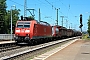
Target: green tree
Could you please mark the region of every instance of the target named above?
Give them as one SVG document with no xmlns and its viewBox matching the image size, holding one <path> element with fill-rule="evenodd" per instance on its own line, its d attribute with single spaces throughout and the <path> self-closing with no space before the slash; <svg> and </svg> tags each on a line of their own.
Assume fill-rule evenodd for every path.
<svg viewBox="0 0 90 60">
<path fill-rule="evenodd" d="M 7 8 L 6 4 L 6 0 L 0 0 L 0 34 L 5 32 L 4 25 L 5 27 L 5 20 L 6 8 Z"/>
<path fill-rule="evenodd" d="M 36 19 L 32 16 L 29 16 L 27 17 L 31 20 L 32 20 Z"/>
<path fill-rule="evenodd" d="M 7 14 L 5 16 L 5 23 L 6 33 L 10 33 L 11 23 L 11 10 L 7 10 Z M 12 20 L 13 28 L 13 32 L 14 34 L 14 29 L 15 27 L 14 26 L 16 25 L 16 21 L 20 18 L 19 17 L 20 12 L 19 14 L 20 10 L 21 9 L 15 9 L 13 10 L 12 11 Z"/>
<path fill-rule="evenodd" d="M 88 24 L 88 29 L 87 31 L 89 34 L 90 37 L 90 17 L 89 15 Z"/>
</svg>

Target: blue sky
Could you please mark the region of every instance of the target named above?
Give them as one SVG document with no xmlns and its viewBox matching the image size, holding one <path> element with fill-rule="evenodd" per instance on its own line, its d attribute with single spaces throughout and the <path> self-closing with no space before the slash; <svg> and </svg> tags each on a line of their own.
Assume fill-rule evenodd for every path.
<svg viewBox="0 0 90 60">
<path fill-rule="evenodd" d="M 89 8 L 90 4 L 90 0 L 27 0 L 27 8 L 31 9 L 32 8 L 36 9 L 35 10 L 35 19 L 38 20 L 38 15 L 39 15 L 38 11 L 40 7 L 41 13 L 41 20 L 44 21 L 45 21 L 51 24 L 51 25 L 55 25 L 56 21 L 54 20 L 58 19 L 56 17 L 56 9 L 59 9 L 58 15 L 59 25 L 62 25 L 61 20 L 62 22 L 62 18 L 59 16 L 64 16 L 64 20 L 63 18 L 64 23 L 63 24 L 65 28 L 66 26 L 67 23 L 67 25 L 68 29 L 70 25 L 71 26 L 72 24 L 72 28 L 77 30 L 81 30 L 79 28 L 80 23 L 79 22 L 80 17 L 79 17 L 81 13 L 83 16 L 83 31 L 87 30 L 87 20 L 88 22 L 87 18 L 88 20 L 90 13 L 90 6 Z M 20 15 L 24 15 L 24 0 L 7 0 L 7 10 L 11 9 L 11 6 L 14 5 L 16 6 L 16 8 L 21 10 Z M 27 16 L 30 16 L 30 14 L 27 10 Z M 66 20 L 68 20 L 68 22 L 66 23 Z M 49 18 L 46 18 L 47 17 Z"/>
</svg>

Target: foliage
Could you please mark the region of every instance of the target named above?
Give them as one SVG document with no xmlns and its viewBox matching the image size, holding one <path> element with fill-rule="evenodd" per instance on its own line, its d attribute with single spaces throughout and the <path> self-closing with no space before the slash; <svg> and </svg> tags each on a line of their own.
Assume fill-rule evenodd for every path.
<svg viewBox="0 0 90 60">
<path fill-rule="evenodd" d="M 32 20 L 36 19 L 32 16 L 29 16 L 27 17 L 31 20 Z"/>
<path fill-rule="evenodd" d="M 88 24 L 88 30 L 87 31 L 90 37 L 90 17 L 89 15 Z"/>
<path fill-rule="evenodd" d="M 11 33 L 10 32 L 11 25 L 10 27 L 11 23 L 11 10 L 7 10 L 7 14 L 5 16 L 5 21 L 7 33 Z M 15 9 L 13 10 L 12 11 L 12 20 L 13 30 L 14 30 L 16 22 L 19 18 L 19 15 L 20 9 Z"/>
<path fill-rule="evenodd" d="M 10 33 L 10 30 L 11 26 L 10 28 L 11 22 L 10 24 L 11 20 L 11 10 L 6 10 L 7 6 L 6 5 L 6 0 L 0 0 L 0 34 L 9 33 Z M 12 9 L 12 22 L 13 28 L 12 26 L 14 32 L 14 29 L 16 22 L 19 18 L 19 15 L 20 9 Z"/>
<path fill-rule="evenodd" d="M 5 31 L 4 25 L 5 27 L 5 21 L 3 20 L 5 20 L 6 8 L 7 8 L 6 4 L 6 0 L 0 0 L 0 33 L 4 33 Z"/>
<path fill-rule="evenodd" d="M 82 37 L 83 40 L 90 40 L 90 36 L 87 34 L 83 34 Z"/>
</svg>

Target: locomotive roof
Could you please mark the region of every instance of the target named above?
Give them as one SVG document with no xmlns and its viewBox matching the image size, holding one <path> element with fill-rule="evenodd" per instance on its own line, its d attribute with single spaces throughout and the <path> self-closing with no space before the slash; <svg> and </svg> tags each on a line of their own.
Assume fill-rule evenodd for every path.
<svg viewBox="0 0 90 60">
<path fill-rule="evenodd" d="M 40 24 L 50 26 L 50 24 L 46 22 L 42 21 L 38 22 L 37 20 L 32 20 L 32 18 L 26 17 L 21 16 L 21 20 L 19 20 L 24 22 L 25 21 L 36 21 L 37 24 Z M 23 18 L 24 18 L 24 19 L 23 20 Z"/>
<path fill-rule="evenodd" d="M 34 21 L 38 24 L 40 24 L 50 26 L 50 24 L 46 22 L 42 21 L 38 22 L 37 20 L 17 20 L 20 22 L 27 22 L 28 21 L 29 22 Z"/>
</svg>

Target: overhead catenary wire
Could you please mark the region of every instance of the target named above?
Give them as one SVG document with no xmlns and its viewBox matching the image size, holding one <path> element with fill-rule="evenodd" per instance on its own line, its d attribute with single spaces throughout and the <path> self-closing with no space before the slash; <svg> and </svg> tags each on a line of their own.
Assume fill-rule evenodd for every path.
<svg viewBox="0 0 90 60">
<path fill-rule="evenodd" d="M 24 7 L 24 5 L 14 1 L 14 0 L 8 0 L 23 7 Z M 51 5 L 51 7 L 56 9 L 56 7 L 48 1 L 49 1 L 45 0 L 48 4 Z M 39 0 L 38 1 L 42 3 L 45 4 L 44 6 L 47 7 L 47 4 Z M 46 17 L 46 15 L 40 12 L 41 15 L 45 16 Z M 36 9 L 35 12 L 40 13 Z M 54 20 L 54 18 L 50 17 L 52 19 Z M 58 11 L 63 14 L 61 11 Z M 46 6 L 45 5 L 46 5 Z M 28 7 L 27 7 L 28 8 Z"/>
<path fill-rule="evenodd" d="M 49 2 L 50 1 L 45 0 L 48 4 L 52 6 L 52 8 L 55 8 L 55 11 L 57 9 L 54 5 Z M 60 13 L 64 15 L 64 13 L 63 13 L 59 10 Z"/>
<path fill-rule="evenodd" d="M 64 5 L 66 9 L 68 10 L 68 13 L 71 13 L 74 16 L 74 14 L 72 13 L 72 11 L 70 11 L 71 5 L 70 4 L 66 6 L 61 0 L 59 0 L 62 3 L 62 5 Z M 70 11 L 70 12 L 69 11 Z M 67 14 L 68 15 L 68 14 Z"/>
<path fill-rule="evenodd" d="M 12 0 L 8 0 L 10 1 L 17 4 L 21 6 L 25 6 Z"/>
<path fill-rule="evenodd" d="M 17 4 L 21 6 L 25 6 L 24 5 L 19 3 L 12 0 L 8 0 L 10 1 Z M 56 10 L 56 7 L 48 1 L 46 0 L 45 0 L 48 4 L 52 6 L 53 9 L 53 6 Z M 45 5 L 48 5 L 43 2 L 39 0 L 38 1 L 45 4 Z M 68 7 L 65 5 L 59 0 L 66 8 Z M 64 15 L 60 10 L 59 12 Z M 46 7 L 47 7 L 48 6 L 46 6 Z M 28 7 L 27 6 L 27 8 L 28 8 Z M 69 6 L 69 8 L 70 8 L 70 7 Z M 38 11 L 38 13 L 39 13 L 39 12 Z M 72 13 L 72 15 L 73 15 L 73 14 Z"/>
<path fill-rule="evenodd" d="M 23 7 L 25 6 L 21 4 L 12 0 L 8 0 L 10 1 Z M 38 13 L 39 13 L 36 9 L 35 11 Z M 45 16 L 44 14 L 40 13 L 41 14 Z M 26 8 L 28 8 L 27 6 Z"/>
</svg>

